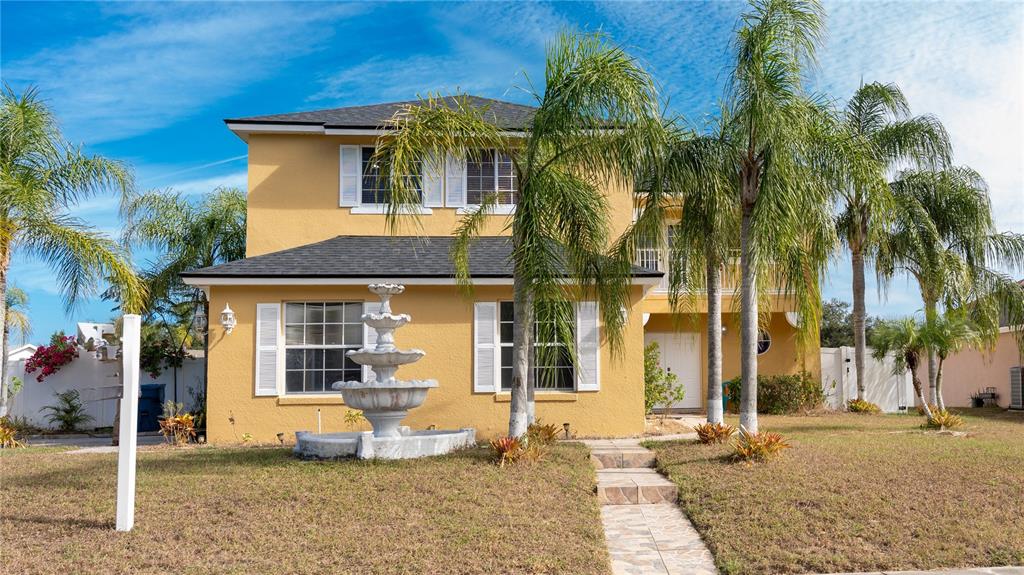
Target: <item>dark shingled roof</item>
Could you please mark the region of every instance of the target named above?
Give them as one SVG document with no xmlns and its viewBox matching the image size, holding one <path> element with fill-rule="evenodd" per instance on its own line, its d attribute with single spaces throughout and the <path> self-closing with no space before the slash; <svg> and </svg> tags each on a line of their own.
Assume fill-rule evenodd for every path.
<svg viewBox="0 0 1024 575">
<path fill-rule="evenodd" d="M 266 115 L 229 119 L 225 119 L 226 123 L 271 124 L 295 124 L 321 126 L 328 128 L 352 128 L 375 129 L 380 127 L 406 105 L 421 104 L 418 100 L 408 101 L 282 114 Z M 485 118 L 502 129 L 521 130 L 529 127 L 536 111 L 535 107 L 475 96 L 464 96 L 473 106 L 486 109 Z M 451 107 L 455 98 L 450 96 L 439 99 Z"/>
<path fill-rule="evenodd" d="M 411 237 L 377 236 L 339 236 L 324 241 L 182 273 L 181 277 L 253 278 L 454 278 L 455 272 L 450 253 L 453 238 L 449 236 Z M 510 264 L 511 244 L 507 237 L 479 237 L 471 243 L 469 260 L 471 276 L 475 278 L 512 278 L 512 269 Z M 662 277 L 661 272 L 634 266 L 633 277 Z"/>
</svg>

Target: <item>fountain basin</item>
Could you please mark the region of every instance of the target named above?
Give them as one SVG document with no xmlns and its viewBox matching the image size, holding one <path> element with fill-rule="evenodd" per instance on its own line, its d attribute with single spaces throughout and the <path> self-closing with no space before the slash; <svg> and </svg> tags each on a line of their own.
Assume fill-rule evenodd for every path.
<svg viewBox="0 0 1024 575">
<path fill-rule="evenodd" d="M 348 351 L 346 355 L 355 362 L 361 365 L 368 365 L 372 367 L 381 367 L 396 366 L 408 364 L 418 361 L 425 356 L 425 352 L 417 349 L 405 350 L 391 350 L 385 351 L 362 348 L 357 350 Z"/>
<path fill-rule="evenodd" d="M 399 428 L 401 421 L 407 414 L 409 410 L 420 406 L 425 400 L 428 390 L 438 386 L 437 380 L 417 380 L 405 381 L 392 379 L 380 382 L 361 382 L 357 381 L 337 382 L 331 387 L 341 391 L 345 404 L 351 408 L 363 411 L 364 417 L 372 424 L 374 437 L 400 437 Z"/>
<path fill-rule="evenodd" d="M 411 321 L 411 317 L 406 314 L 402 314 L 396 315 L 387 313 L 383 314 L 377 313 L 369 313 L 362 316 L 362 321 L 374 329 L 381 330 L 394 330 L 403 326 Z"/>
<path fill-rule="evenodd" d="M 349 458 L 370 459 L 405 459 L 446 454 L 457 449 L 474 446 L 476 442 L 474 429 L 410 431 L 408 427 L 402 426 L 398 437 L 375 437 L 372 432 L 327 433 L 317 434 L 302 431 L 296 432 L 296 445 L 293 451 L 297 456 L 307 459 L 328 460 Z"/>
</svg>

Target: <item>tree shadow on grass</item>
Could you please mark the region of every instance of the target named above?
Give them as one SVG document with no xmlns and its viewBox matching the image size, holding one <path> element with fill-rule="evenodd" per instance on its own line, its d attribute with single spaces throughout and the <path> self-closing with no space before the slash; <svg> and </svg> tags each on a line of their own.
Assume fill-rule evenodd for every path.
<svg viewBox="0 0 1024 575">
<path fill-rule="evenodd" d="M 110 530 L 115 528 L 115 522 L 78 518 L 57 517 L 43 516 L 39 515 L 33 516 L 21 516 L 6 514 L 0 514 L 0 522 L 8 522 L 25 524 L 30 523 L 42 525 L 52 525 L 64 527 L 70 526 L 82 529 L 95 529 Z"/>
</svg>

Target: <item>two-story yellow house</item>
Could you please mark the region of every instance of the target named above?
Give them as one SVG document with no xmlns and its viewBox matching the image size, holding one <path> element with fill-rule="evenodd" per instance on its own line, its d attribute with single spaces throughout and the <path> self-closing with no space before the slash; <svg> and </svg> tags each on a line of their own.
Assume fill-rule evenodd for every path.
<svg viewBox="0 0 1024 575">
<path fill-rule="evenodd" d="M 392 302 L 396 313 L 409 313 L 414 320 L 398 334 L 399 346 L 424 349 L 425 359 L 401 370 L 404 378 L 435 378 L 441 383 L 404 422 L 414 428 L 476 428 L 480 438 L 503 434 L 507 428 L 511 356 L 512 282 L 506 224 L 516 205 L 516 178 L 509 159 L 492 152 L 441 161 L 440 173 L 421 174 L 423 200 L 418 226 L 408 225 L 395 236 L 386 231 L 382 197 L 387 191 L 372 162 L 375 141 L 386 134 L 380 127 L 406 102 L 226 120 L 227 127 L 248 144 L 247 258 L 182 274 L 186 283 L 205 289 L 213 313 L 230 305 L 238 324 L 230 334 L 211 320 L 208 377 L 207 440 L 218 443 L 238 441 L 246 432 L 258 441 L 274 441 L 279 433 L 290 439 L 297 430 L 347 431 L 341 395 L 330 388 L 334 381 L 360 378 L 361 369 L 345 357 L 345 352 L 372 342 L 374 334 L 360 322 L 361 313 L 376 301 L 366 284 L 385 281 L 403 283 L 407 291 Z M 705 322 L 699 307 L 684 321 L 673 321 L 668 304 L 663 253 L 640 250 L 622 352 L 613 357 L 604 339 L 594 302 L 576 302 L 578 365 L 548 366 L 559 371 L 536 395 L 538 417 L 547 423 L 568 423 L 579 436 L 629 436 L 644 431 L 643 347 L 652 340 L 661 343 L 662 360 L 686 388 L 685 399 L 674 407 L 698 410 L 704 406 Z M 451 233 L 461 216 L 495 192 L 500 205 L 471 249 L 470 266 L 475 288 L 470 298 L 457 288 L 449 255 Z M 805 367 L 817 371 L 816 349 L 807 355 L 815 365 L 803 365 L 795 348 L 794 330 L 786 317 L 785 299 L 777 296 L 772 319 L 763 334 L 760 362 L 761 373 L 793 372 Z M 529 127 L 533 107 L 474 97 L 494 122 L 512 135 Z M 738 324 L 729 286 L 725 289 L 724 377 L 738 374 Z M 607 192 L 617 234 L 633 221 L 632 190 L 610 187 Z"/>
</svg>

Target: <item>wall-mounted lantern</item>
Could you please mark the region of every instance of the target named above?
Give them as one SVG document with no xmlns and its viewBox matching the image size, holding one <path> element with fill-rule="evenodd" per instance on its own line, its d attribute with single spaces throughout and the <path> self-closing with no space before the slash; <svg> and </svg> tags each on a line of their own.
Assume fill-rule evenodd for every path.
<svg viewBox="0 0 1024 575">
<path fill-rule="evenodd" d="M 237 323 L 235 314 L 227 303 L 220 315 L 221 324 L 227 334 L 231 334 Z"/>
</svg>

